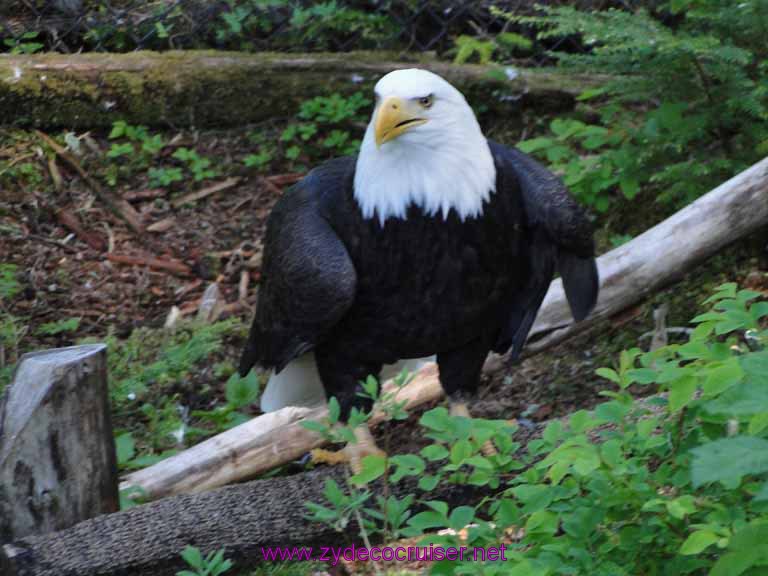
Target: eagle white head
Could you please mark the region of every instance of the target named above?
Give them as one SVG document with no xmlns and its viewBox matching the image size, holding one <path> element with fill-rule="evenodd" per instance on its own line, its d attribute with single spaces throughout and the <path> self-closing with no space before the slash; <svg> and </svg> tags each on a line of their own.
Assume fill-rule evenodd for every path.
<svg viewBox="0 0 768 576">
<path fill-rule="evenodd" d="M 354 185 L 354 195 L 366 218 L 377 217 L 382 224 L 389 217 L 405 218 L 408 206 L 414 204 L 430 215 L 441 213 L 444 219 L 452 208 L 462 220 L 482 214 L 483 204 L 495 190 L 496 172 L 490 149 L 471 108 L 458 90 L 438 75 L 422 69 L 395 70 L 381 78 L 374 88 L 376 104 L 365 134 L 357 161 Z"/>
</svg>

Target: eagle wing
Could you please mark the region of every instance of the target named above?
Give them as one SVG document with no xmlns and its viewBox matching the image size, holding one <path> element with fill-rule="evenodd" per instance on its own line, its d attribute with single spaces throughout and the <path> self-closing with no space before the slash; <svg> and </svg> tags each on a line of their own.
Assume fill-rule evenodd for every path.
<svg viewBox="0 0 768 576">
<path fill-rule="evenodd" d="M 340 196 L 343 187 L 352 185 L 348 177 L 353 159 L 345 158 L 329 162 L 315 169 L 281 198 L 269 216 L 265 238 L 262 271 L 263 281 L 260 287 L 256 313 L 245 349 L 240 360 L 239 372 L 243 376 L 256 364 L 279 372 L 292 360 L 315 347 L 344 315 L 354 301 L 357 279 L 355 270 L 346 248 L 323 215 L 323 205 Z"/>
<path fill-rule="evenodd" d="M 503 182 L 516 182 L 522 196 L 527 225 L 531 231 L 530 262 L 530 277 L 523 292 L 513 305 L 509 322 L 496 348 L 506 350 L 511 344 L 513 360 L 519 355 L 556 270 L 560 273 L 571 311 L 576 322 L 584 319 L 594 307 L 597 299 L 599 284 L 592 225 L 584 211 L 557 176 L 526 154 L 514 148 L 490 143 Z"/>
</svg>

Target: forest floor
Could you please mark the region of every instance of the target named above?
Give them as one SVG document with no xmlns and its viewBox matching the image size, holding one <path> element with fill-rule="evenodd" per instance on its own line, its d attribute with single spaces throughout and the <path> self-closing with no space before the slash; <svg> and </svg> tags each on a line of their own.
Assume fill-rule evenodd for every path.
<svg viewBox="0 0 768 576">
<path fill-rule="evenodd" d="M 183 371 L 180 379 L 166 378 L 160 385 L 148 387 L 132 406 L 125 398 L 116 412 L 116 429 L 136 434 L 136 452 L 154 454 L 184 447 L 194 436 L 181 440 L 149 438 L 140 431 L 144 426 L 169 431 L 158 423 L 169 405 L 173 423 L 180 419 L 178 412 L 211 411 L 226 403 L 226 382 L 237 361 L 253 311 L 260 274 L 261 240 L 270 208 L 299 174 L 293 169 L 278 174 L 247 168 L 242 161 L 252 150 L 248 128 L 242 131 L 169 134 L 158 157 L 165 162 L 181 147 L 195 150 L 201 158 L 209 158 L 216 173 L 198 183 L 188 179 L 162 187 L 150 184 L 146 163 L 132 166 L 133 159 L 120 159 L 118 181 L 111 190 L 137 210 L 146 231 L 137 234 L 112 212 L 67 159 L 55 153 L 31 132 L 0 132 L 0 265 L 12 265 L 21 290 L 0 304 L 0 325 L 5 331 L 5 371 L 0 373 L 0 386 L 10 378 L 12 364 L 22 352 L 75 344 L 85 338 L 112 340 L 111 353 L 119 354 L 128 367 L 156 360 L 166 336 L 158 336 L 173 306 L 187 319 L 196 316 L 204 290 L 216 281 L 225 304 L 220 318 L 233 320 L 219 345 Z M 471 411 L 478 417 L 542 421 L 597 404 L 610 383 L 595 375 L 595 368 L 616 364 L 619 351 L 633 347 L 647 348 L 653 327 L 652 310 L 665 303 L 669 308 L 668 326 L 685 327 L 715 286 L 727 281 L 768 291 L 768 230 L 732 245 L 653 297 L 579 336 L 485 378 Z M 615 236 L 638 233 L 661 219 L 665 211 L 640 197 L 623 213 L 615 212 L 597 219 L 601 252 L 609 249 Z M 106 160 L 111 144 L 104 133 L 80 136 L 83 156 L 72 155 L 90 176 L 102 183 L 118 160 Z M 414 432 L 421 409 L 407 420 L 379 427 L 377 434 L 381 446 L 398 446 L 398 452 L 416 451 L 427 441 Z M 216 431 L 209 419 L 192 417 L 184 423 L 204 435 Z M 139 329 L 147 349 L 136 353 L 124 340 Z M 186 202 L 178 200 L 193 191 L 208 191 L 204 198 Z M 248 415 L 258 414 L 257 401 L 242 410 Z M 302 469 L 298 464 L 284 468 L 284 474 Z"/>
</svg>

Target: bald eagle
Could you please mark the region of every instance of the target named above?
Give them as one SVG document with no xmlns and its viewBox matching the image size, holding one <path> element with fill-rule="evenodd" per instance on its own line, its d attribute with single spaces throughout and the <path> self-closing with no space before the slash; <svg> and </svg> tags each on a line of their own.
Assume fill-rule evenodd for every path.
<svg viewBox="0 0 768 576">
<path fill-rule="evenodd" d="M 441 385 L 449 398 L 452 413 L 469 416 L 465 401 L 476 390 L 485 358 L 490 351 L 518 356 L 554 274 L 560 272 L 573 316 L 578 322 L 591 312 L 598 294 L 598 280 L 591 223 L 557 177 L 519 150 L 487 140 L 463 95 L 440 76 L 422 69 L 407 69 L 387 73 L 375 86 L 375 106 L 358 155 L 331 160 L 314 169 L 278 201 L 268 220 L 264 249 L 263 272 L 256 313 L 238 371 L 244 376 L 255 364 L 274 371 L 261 404 L 267 410 L 315 400 L 318 393 L 338 398 L 343 422 L 353 407 L 370 410 L 370 401 L 358 396 L 361 381 L 400 361 L 436 355 Z M 363 455 L 379 452 L 366 426 L 354 431 L 359 441 L 344 450 L 356 470 Z"/>
</svg>

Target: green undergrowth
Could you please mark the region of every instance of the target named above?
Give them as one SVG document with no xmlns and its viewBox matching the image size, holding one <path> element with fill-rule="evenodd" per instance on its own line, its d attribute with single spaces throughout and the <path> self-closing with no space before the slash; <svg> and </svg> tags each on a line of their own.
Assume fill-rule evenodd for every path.
<svg viewBox="0 0 768 576">
<path fill-rule="evenodd" d="M 764 37 L 768 21 L 768 3 L 763 0 L 735 4 L 706 0 L 675 0 L 661 3 L 658 12 L 615 10 L 581 11 L 571 7 L 546 7 L 542 16 L 526 17 L 506 14 L 510 21 L 539 27 L 538 39 L 544 42 L 563 37 L 580 37 L 587 49 L 577 53 L 555 50 L 550 53 L 566 71 L 605 74 L 609 79 L 601 88 L 585 91 L 578 99 L 581 103 L 578 113 L 548 121 L 549 133 L 520 143 L 521 148 L 540 157 L 564 176 L 564 180 L 580 201 L 603 213 L 622 201 L 643 202 L 654 201 L 678 208 L 762 158 L 768 151 L 768 70 Z"/>
<path fill-rule="evenodd" d="M 733 283 L 721 285 L 706 302 L 708 309 L 691 320 L 694 326 L 688 340 L 646 353 L 636 348 L 623 351 L 611 366 L 596 371 L 614 387 L 601 393 L 610 399 L 591 412 L 582 410 L 548 425 L 539 439 L 529 442 L 523 451 L 514 438 L 515 427 L 508 422 L 452 417 L 442 406 L 424 413 L 420 420 L 421 432 L 434 442 L 419 453 L 365 458 L 363 471 L 343 486 L 328 478 L 322 503 L 307 503 L 310 518 L 346 532 L 360 516 L 364 524 L 355 528 L 364 537 L 390 542 L 403 537 L 420 538 L 420 544 L 474 548 L 506 546 L 506 562 L 476 561 L 436 561 L 430 565 L 431 574 L 606 575 L 640 574 L 733 576 L 765 574 L 768 566 L 768 303 L 762 293 L 740 289 Z M 429 494 L 440 483 L 465 484 L 493 489 L 481 502 L 451 508 Z M 401 497 L 375 495 L 367 485 L 381 476 L 386 484 L 395 484 L 408 475 L 418 478 L 418 491 Z M 627 392 L 631 385 L 665 393 L 640 404 Z M 490 439 L 499 455 L 485 456 L 479 448 Z M 312 426 L 333 424 L 333 409 L 329 421 Z"/>
<path fill-rule="evenodd" d="M 245 327 L 239 319 L 229 319 L 211 324 L 189 321 L 180 323 L 173 330 L 141 328 L 135 329 L 127 339 L 119 339 L 112 332 L 101 338 L 89 338 L 84 341 L 104 341 L 107 345 L 110 397 L 114 423 L 119 467 L 125 471 L 150 465 L 209 436 L 240 424 L 249 418 L 248 408 L 258 399 L 260 384 L 255 372 L 243 379 L 237 375 L 229 358 L 230 348 L 225 346 L 225 339 L 242 339 Z"/>
</svg>

